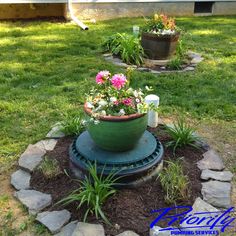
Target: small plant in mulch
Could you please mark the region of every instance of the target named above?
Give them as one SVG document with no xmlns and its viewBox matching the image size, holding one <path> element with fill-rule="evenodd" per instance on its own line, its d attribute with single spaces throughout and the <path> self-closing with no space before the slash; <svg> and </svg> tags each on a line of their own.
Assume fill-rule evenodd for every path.
<svg viewBox="0 0 236 236">
<path fill-rule="evenodd" d="M 100 216 L 107 224 L 111 224 L 107 218 L 102 210 L 102 206 L 107 199 L 117 191 L 114 187 L 114 184 L 118 179 L 114 173 L 109 174 L 108 176 L 99 175 L 98 176 L 96 162 L 95 165 L 90 164 L 88 169 L 89 177 L 86 176 L 84 180 L 77 180 L 81 185 L 81 187 L 71 193 L 66 197 L 57 203 L 61 203 L 67 205 L 74 202 L 77 203 L 77 210 L 81 208 L 84 204 L 87 210 L 84 215 L 84 221 L 86 221 L 88 214 L 95 215 L 97 220 Z"/>
<path fill-rule="evenodd" d="M 188 185 L 189 183 L 188 176 L 184 175 L 183 168 L 182 164 L 180 160 L 175 160 L 177 161 L 166 161 L 167 165 L 159 175 L 160 181 L 162 187 L 165 191 L 166 195 L 165 196 L 165 201 L 168 203 L 172 204 L 173 202 L 175 205 L 178 200 L 187 200 L 189 197 Z"/>
<path fill-rule="evenodd" d="M 57 176 L 62 173 L 58 162 L 57 160 L 50 158 L 46 156 L 38 168 L 42 173 L 45 177 L 49 179 Z"/>
<path fill-rule="evenodd" d="M 176 149 L 179 148 L 189 145 L 195 147 L 195 148 L 199 148 L 196 144 L 197 141 L 199 141 L 199 137 L 195 135 L 196 130 L 197 129 L 193 127 L 186 123 L 183 117 L 177 119 L 177 123 L 176 121 L 172 126 L 165 125 L 167 133 L 169 134 L 172 140 L 167 143 L 167 146 L 169 146 L 173 147 L 173 151 L 175 154 Z"/>
</svg>

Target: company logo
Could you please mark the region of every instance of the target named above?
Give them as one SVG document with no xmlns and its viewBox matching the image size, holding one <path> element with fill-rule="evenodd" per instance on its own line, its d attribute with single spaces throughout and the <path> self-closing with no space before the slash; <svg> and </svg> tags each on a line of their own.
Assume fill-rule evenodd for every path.
<svg viewBox="0 0 236 236">
<path fill-rule="evenodd" d="M 150 224 L 150 228 L 153 228 L 158 222 L 164 221 L 168 223 L 168 227 L 158 230 L 161 231 L 171 231 L 171 235 L 218 235 L 222 232 L 225 232 L 225 228 L 231 228 L 236 229 L 235 221 L 234 223 L 235 217 L 230 216 L 233 211 L 234 213 L 234 206 L 226 210 L 211 212 L 193 212 L 193 208 L 190 206 L 174 206 L 176 207 L 164 208 L 160 209 L 151 211 L 151 214 L 158 214 L 154 221 Z M 180 224 L 181 228 L 174 227 L 175 222 Z M 178 209 L 182 213 L 176 213 Z"/>
</svg>

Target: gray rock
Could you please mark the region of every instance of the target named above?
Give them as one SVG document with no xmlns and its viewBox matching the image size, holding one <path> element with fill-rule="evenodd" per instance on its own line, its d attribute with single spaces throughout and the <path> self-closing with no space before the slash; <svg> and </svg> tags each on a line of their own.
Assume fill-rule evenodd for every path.
<svg viewBox="0 0 236 236">
<path fill-rule="evenodd" d="M 212 180 L 226 181 L 230 182 L 232 180 L 233 176 L 233 174 L 229 171 L 214 171 L 206 169 L 207 170 L 203 170 L 201 174 L 201 179 L 205 180 L 214 179 Z"/>
<path fill-rule="evenodd" d="M 216 170 L 223 170 L 225 167 L 221 158 L 214 150 L 211 149 L 209 150 L 203 154 L 203 156 L 204 158 L 198 162 L 197 163 L 198 168 L 201 170 L 207 169 Z"/>
<path fill-rule="evenodd" d="M 103 226 L 99 224 L 92 224 L 81 222 L 79 222 L 76 227 L 72 235 L 73 236 L 105 236 L 105 234 Z"/>
<path fill-rule="evenodd" d="M 214 181 L 210 181 L 208 182 L 202 183 L 202 188 L 201 192 L 203 196 L 203 200 L 216 207 L 227 208 L 231 206 L 231 201 L 230 197 L 231 193 L 231 184 L 227 182 Z"/>
<path fill-rule="evenodd" d="M 45 154 L 46 152 L 45 150 L 40 148 L 35 145 L 32 145 L 30 144 L 25 151 L 21 156 L 19 160 L 19 166 L 24 169 L 31 172 L 39 165 L 42 160 L 42 158 Z"/>
<path fill-rule="evenodd" d="M 151 70 L 149 68 L 141 67 L 137 68 L 138 71 L 145 72 L 149 72 Z"/>
<path fill-rule="evenodd" d="M 197 64 L 201 62 L 202 60 L 203 62 L 203 58 L 201 57 L 195 57 L 191 60 L 191 64 Z"/>
<path fill-rule="evenodd" d="M 62 210 L 60 211 L 56 211 L 48 212 L 50 211 L 43 212 L 38 214 L 36 220 L 45 226 L 49 229 L 51 233 L 58 233 L 65 224 L 68 223 L 69 220 L 71 216 L 70 212 L 66 210 Z"/>
<path fill-rule="evenodd" d="M 51 204 L 52 200 L 51 196 L 52 195 L 43 193 L 33 190 L 21 190 L 14 193 L 15 197 L 18 198 L 20 202 L 28 208 L 30 214 L 35 214 L 39 212 Z"/>
<path fill-rule="evenodd" d="M 74 221 L 72 222 L 71 222 L 63 227 L 59 233 L 54 236 L 71 236 L 73 233 L 75 229 L 78 222 L 79 221 Z"/>
<path fill-rule="evenodd" d="M 150 232 L 149 235 L 152 236 L 169 236 L 174 234 L 171 234 L 171 231 L 174 232 L 178 231 L 179 233 L 179 229 L 175 228 L 175 230 L 171 230 L 161 231 L 159 230 L 164 229 L 166 228 L 162 228 L 158 226 L 154 226 L 151 230 L 150 228 Z"/>
<path fill-rule="evenodd" d="M 195 67 L 189 66 L 185 68 L 184 71 L 194 71 L 196 69 L 194 68 Z"/>
<path fill-rule="evenodd" d="M 116 236 L 139 236 L 139 235 L 132 231 L 126 231 L 122 233 Z"/>
<path fill-rule="evenodd" d="M 217 209 L 211 205 L 204 201 L 200 198 L 198 197 L 195 201 L 192 207 L 193 209 L 190 214 L 185 217 L 186 218 L 191 215 L 195 218 L 194 213 L 203 212 L 216 212 L 219 210 Z M 196 224 L 191 224 L 191 227 L 197 227 L 196 229 L 192 228 L 191 231 L 198 231 L 200 230 L 199 226 L 204 226 L 206 225 L 206 221 L 202 221 L 204 222 L 198 224 L 198 222 L 194 223 Z M 213 218 L 217 215 L 213 213 L 207 213 L 203 216 L 207 218 L 205 219 L 210 219 L 206 217 L 213 217 Z M 186 223 L 189 221 L 185 221 L 179 226 L 183 228 L 182 230 L 184 230 L 185 227 L 189 227 L 190 225 Z M 189 219 L 191 223 L 191 218 L 189 218 Z M 206 230 L 210 230 L 208 229 L 206 228 Z M 204 234 L 206 235 L 208 236 L 208 234 Z"/>
<path fill-rule="evenodd" d="M 154 70 L 150 70 L 151 73 L 156 74 L 160 74 L 162 72 Z"/>
<path fill-rule="evenodd" d="M 187 54 L 190 58 L 201 57 L 201 54 L 191 51 L 188 51 Z"/>
<path fill-rule="evenodd" d="M 62 127 L 63 126 L 59 123 L 57 123 L 49 132 L 46 136 L 46 138 L 61 138 L 65 136 L 65 134 L 61 131 Z"/>
<path fill-rule="evenodd" d="M 199 139 L 194 142 L 195 145 L 200 147 L 206 151 L 210 150 L 210 146 L 209 145 L 203 138 L 199 137 Z"/>
<path fill-rule="evenodd" d="M 105 57 L 111 57 L 113 55 L 110 53 L 106 53 L 102 55 Z"/>
<path fill-rule="evenodd" d="M 27 172 L 23 170 L 18 170 L 12 174 L 11 177 L 11 184 L 18 190 L 25 189 L 29 189 L 30 187 L 30 183 L 31 175 Z"/>
<path fill-rule="evenodd" d="M 35 146 L 36 146 L 46 151 L 50 151 L 54 150 L 54 149 L 56 145 L 58 140 L 56 139 L 50 139 L 46 140 L 42 140 L 36 143 Z"/>
</svg>

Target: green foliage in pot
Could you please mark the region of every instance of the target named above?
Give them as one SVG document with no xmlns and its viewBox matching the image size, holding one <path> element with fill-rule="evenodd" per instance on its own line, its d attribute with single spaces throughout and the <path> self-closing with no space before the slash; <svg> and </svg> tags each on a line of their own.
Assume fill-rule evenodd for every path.
<svg viewBox="0 0 236 236">
<path fill-rule="evenodd" d="M 140 66 L 143 62 L 144 51 L 143 49 L 138 38 L 133 35 L 131 35 L 124 33 L 115 33 L 117 34 L 113 35 L 107 39 L 103 45 L 105 51 L 109 51 L 114 55 L 121 57 L 122 61 L 128 64 L 134 64 Z"/>
<path fill-rule="evenodd" d="M 146 23 L 142 31 L 145 32 L 152 33 L 160 35 L 167 35 L 174 34 L 179 31 L 180 31 L 177 27 L 175 21 L 175 19 L 167 16 L 168 15 L 162 14 L 153 14 L 155 15 L 151 18 L 146 20 Z"/>
</svg>

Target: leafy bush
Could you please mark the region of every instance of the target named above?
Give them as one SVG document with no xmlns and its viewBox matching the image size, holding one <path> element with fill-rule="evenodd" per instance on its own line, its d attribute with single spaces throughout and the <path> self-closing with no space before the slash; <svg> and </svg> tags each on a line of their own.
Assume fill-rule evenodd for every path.
<svg viewBox="0 0 236 236">
<path fill-rule="evenodd" d="M 81 133 L 84 129 L 84 125 L 83 124 L 82 119 L 81 117 L 76 115 L 74 116 L 70 115 L 66 115 L 65 119 L 61 122 L 61 131 L 66 135 L 77 135 Z"/>
<path fill-rule="evenodd" d="M 161 184 L 166 193 L 165 200 L 168 203 L 176 203 L 177 200 L 180 200 L 187 199 L 189 195 L 188 188 L 188 177 L 184 175 L 182 166 L 180 161 L 179 160 L 174 162 L 168 162 L 167 160 L 168 166 L 163 169 L 159 176 Z"/>
<path fill-rule="evenodd" d="M 60 174 L 61 172 L 58 161 L 54 159 L 47 157 L 46 156 L 38 168 L 42 173 L 45 177 L 50 178 L 52 178 Z"/>
<path fill-rule="evenodd" d="M 89 213 L 94 214 L 98 220 L 99 216 L 107 223 L 110 224 L 108 220 L 102 210 L 102 206 L 109 196 L 113 195 L 116 191 L 113 186 L 118 179 L 119 178 L 115 178 L 115 174 L 113 173 L 105 177 L 101 173 L 100 177 L 97 173 L 97 168 L 96 164 L 94 165 L 90 165 L 88 170 L 89 172 L 89 177 L 85 176 L 87 177 L 82 181 L 78 181 L 81 183 L 81 187 L 73 192 L 68 196 L 60 201 L 59 203 L 63 203 L 65 205 L 69 204 L 73 202 L 79 202 L 77 208 L 78 210 L 82 205 L 86 205 L 86 211 L 84 215 L 84 220 L 85 222 Z"/>
<path fill-rule="evenodd" d="M 198 146 L 194 143 L 198 141 L 199 141 L 199 137 L 195 135 L 196 128 L 191 127 L 191 126 L 186 123 L 185 122 L 183 118 L 178 118 L 177 122 L 172 125 L 174 126 L 165 126 L 167 133 L 171 136 L 172 140 L 173 141 L 168 142 L 167 145 L 168 146 L 173 146 L 174 148 L 174 153 L 176 149 L 176 148 L 181 147 L 188 145 L 198 148 Z"/>
<path fill-rule="evenodd" d="M 143 62 L 144 51 L 140 43 L 140 40 L 133 35 L 131 35 L 124 33 L 116 33 L 116 34 L 108 38 L 104 45 L 103 44 L 105 51 L 110 51 L 114 55 L 120 56 L 123 62 L 130 64 L 141 65 Z"/>
</svg>

